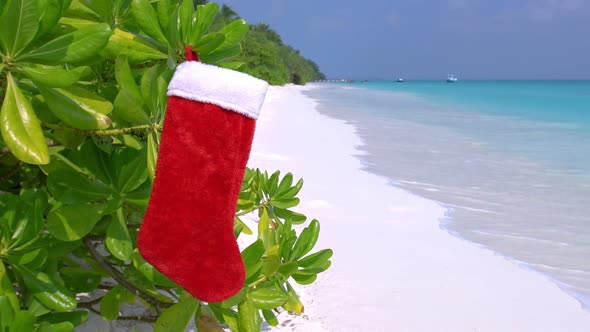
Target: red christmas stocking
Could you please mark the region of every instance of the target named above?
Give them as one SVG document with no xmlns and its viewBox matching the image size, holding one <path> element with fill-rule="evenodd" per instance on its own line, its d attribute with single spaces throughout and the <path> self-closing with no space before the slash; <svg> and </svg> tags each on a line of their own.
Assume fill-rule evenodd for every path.
<svg viewBox="0 0 590 332">
<path fill-rule="evenodd" d="M 235 208 L 249 155 L 256 121 L 267 90 L 267 83 L 246 74 L 194 61 L 188 61 L 179 65 L 168 88 L 168 103 L 157 164 L 155 181 L 146 214 L 138 236 L 138 247 L 145 260 L 198 299 L 210 302 L 222 301 L 236 294 L 243 287 L 245 275 L 244 267 L 233 232 Z"/>
</svg>

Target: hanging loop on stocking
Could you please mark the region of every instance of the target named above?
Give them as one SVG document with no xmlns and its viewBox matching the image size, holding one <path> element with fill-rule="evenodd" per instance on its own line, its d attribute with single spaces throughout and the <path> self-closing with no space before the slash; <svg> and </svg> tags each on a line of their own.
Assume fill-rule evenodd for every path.
<svg viewBox="0 0 590 332">
<path fill-rule="evenodd" d="M 188 45 L 185 49 L 185 56 L 187 61 L 194 61 L 198 62 L 199 60 L 199 56 L 197 52 L 193 51 L 193 47 L 192 45 Z"/>
</svg>

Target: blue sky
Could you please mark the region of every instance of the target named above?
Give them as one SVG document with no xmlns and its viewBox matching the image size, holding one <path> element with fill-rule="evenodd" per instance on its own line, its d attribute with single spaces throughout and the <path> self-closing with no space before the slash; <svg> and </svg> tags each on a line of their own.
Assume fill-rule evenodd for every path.
<svg viewBox="0 0 590 332">
<path fill-rule="evenodd" d="M 283 40 L 319 64 L 326 75 L 335 78 L 393 79 L 399 76 L 407 78 L 440 78 L 452 73 L 464 79 L 590 79 L 590 0 L 362 0 L 224 0 L 250 23 L 265 22 L 282 35 Z"/>
</svg>

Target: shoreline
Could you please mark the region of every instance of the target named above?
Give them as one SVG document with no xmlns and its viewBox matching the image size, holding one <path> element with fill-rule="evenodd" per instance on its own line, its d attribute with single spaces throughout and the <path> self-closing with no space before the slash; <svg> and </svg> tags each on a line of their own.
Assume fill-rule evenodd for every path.
<svg viewBox="0 0 590 332">
<path fill-rule="evenodd" d="M 277 169 L 292 172 L 296 178 L 303 177 L 305 182 L 301 195 L 302 202 L 299 211 L 320 221 L 322 228 L 317 248 L 334 248 L 333 266 L 319 277 L 315 285 L 298 287 L 307 310 L 306 317 L 296 317 L 286 326 L 276 330 L 313 331 L 550 331 L 586 331 L 590 324 L 590 315 L 582 309 L 581 304 L 543 275 L 479 245 L 453 235 L 442 227 L 447 209 L 440 203 L 428 200 L 391 185 L 389 179 L 363 171 L 358 146 L 363 144 L 352 124 L 323 115 L 316 110 L 317 102 L 301 93 L 310 87 L 271 87 L 259 121 L 249 166 L 273 171 Z"/>
</svg>

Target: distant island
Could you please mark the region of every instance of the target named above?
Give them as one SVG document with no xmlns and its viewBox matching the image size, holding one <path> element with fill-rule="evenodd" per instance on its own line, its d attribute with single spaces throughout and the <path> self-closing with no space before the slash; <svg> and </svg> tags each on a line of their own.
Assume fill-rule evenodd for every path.
<svg viewBox="0 0 590 332">
<path fill-rule="evenodd" d="M 232 60 L 246 63 L 240 70 L 253 76 L 267 81 L 273 85 L 282 85 L 290 83 L 302 85 L 308 82 L 326 79 L 325 75 L 321 72 L 317 64 L 301 55 L 299 50 L 297 50 L 283 42 L 281 36 L 266 24 L 261 23 L 250 26 L 249 32 L 242 41 L 242 54 Z M 212 30 L 216 32 L 216 27 L 222 27 L 241 16 L 227 5 L 223 5 Z"/>
</svg>

